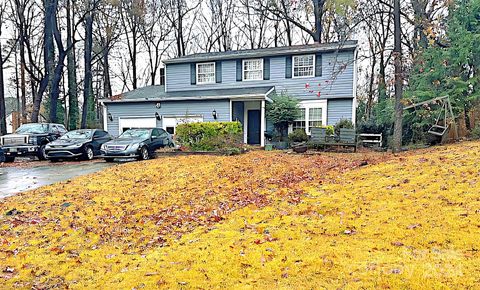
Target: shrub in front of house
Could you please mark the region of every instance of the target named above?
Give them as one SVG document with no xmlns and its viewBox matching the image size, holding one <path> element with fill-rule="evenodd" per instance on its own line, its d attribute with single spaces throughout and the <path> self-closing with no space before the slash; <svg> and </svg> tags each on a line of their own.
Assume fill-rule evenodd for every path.
<svg viewBox="0 0 480 290">
<path fill-rule="evenodd" d="M 198 123 L 189 123 L 181 124 L 176 127 L 176 140 L 183 146 L 192 151 L 217 151 L 230 154 L 240 153 L 243 139 L 243 132 L 241 122 L 200 122 Z"/>
<path fill-rule="evenodd" d="M 288 135 L 288 137 L 290 142 L 294 143 L 298 143 L 307 142 L 308 140 L 308 136 L 305 131 L 306 130 L 301 129 L 297 129 Z"/>
<path fill-rule="evenodd" d="M 354 129 L 354 126 L 351 120 L 347 119 L 341 119 L 335 124 L 334 131 L 335 129 L 335 134 L 339 134 L 341 128 L 348 129 Z"/>
<path fill-rule="evenodd" d="M 266 114 L 267 118 L 272 122 L 275 128 L 276 134 L 274 134 L 276 141 L 286 141 L 288 126 L 299 116 L 300 112 L 298 105 L 298 100 L 294 97 L 284 94 L 272 96 L 272 103 L 267 103 L 266 108 Z"/>
<path fill-rule="evenodd" d="M 328 126 L 323 126 L 321 127 L 326 129 L 326 135 L 334 135 L 335 131 L 335 127 L 332 125 L 326 125 Z"/>
</svg>

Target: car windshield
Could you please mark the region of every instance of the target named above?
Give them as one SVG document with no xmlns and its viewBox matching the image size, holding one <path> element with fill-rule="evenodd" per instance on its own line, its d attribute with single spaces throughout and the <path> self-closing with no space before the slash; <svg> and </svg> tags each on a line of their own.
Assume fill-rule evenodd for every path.
<svg viewBox="0 0 480 290">
<path fill-rule="evenodd" d="M 21 126 L 15 131 L 15 133 L 20 134 L 30 133 L 31 134 L 39 134 L 48 133 L 48 125 L 46 124 L 25 124 Z"/>
<path fill-rule="evenodd" d="M 149 138 L 150 134 L 150 130 L 148 129 L 129 129 L 119 136 L 119 138 L 127 139 L 134 138 L 145 138 L 145 139 Z"/>
<path fill-rule="evenodd" d="M 91 138 L 92 134 L 92 131 L 90 130 L 74 130 L 76 131 L 71 131 L 62 136 L 60 139 L 87 139 Z"/>
</svg>

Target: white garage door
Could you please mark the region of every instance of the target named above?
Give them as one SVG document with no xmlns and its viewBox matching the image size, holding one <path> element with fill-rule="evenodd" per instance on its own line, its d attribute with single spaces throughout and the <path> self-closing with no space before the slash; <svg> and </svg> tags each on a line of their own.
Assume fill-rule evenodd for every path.
<svg viewBox="0 0 480 290">
<path fill-rule="evenodd" d="M 157 127 L 156 118 L 120 118 L 119 123 L 119 134 L 123 133 L 125 130 L 135 128 L 153 128 Z"/>
</svg>

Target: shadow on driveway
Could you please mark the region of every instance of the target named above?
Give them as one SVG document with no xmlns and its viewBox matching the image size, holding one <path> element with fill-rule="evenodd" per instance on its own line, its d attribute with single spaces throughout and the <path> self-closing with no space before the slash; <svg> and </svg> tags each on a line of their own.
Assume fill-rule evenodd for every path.
<svg viewBox="0 0 480 290">
<path fill-rule="evenodd" d="M 38 188 L 42 186 L 49 185 L 54 183 L 64 181 L 79 176 L 96 172 L 114 165 L 114 163 L 96 162 L 76 162 L 60 164 L 54 164 L 46 162 L 42 162 L 42 164 L 30 167 L 19 166 L 19 167 L 12 166 L 4 167 L 0 167 L 0 198 L 2 198 L 13 195 L 17 193 Z"/>
</svg>

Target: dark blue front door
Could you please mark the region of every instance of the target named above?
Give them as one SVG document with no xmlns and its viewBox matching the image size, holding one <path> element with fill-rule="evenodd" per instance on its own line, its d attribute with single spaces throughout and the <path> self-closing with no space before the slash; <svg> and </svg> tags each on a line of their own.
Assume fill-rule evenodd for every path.
<svg viewBox="0 0 480 290">
<path fill-rule="evenodd" d="M 247 143 L 250 144 L 260 144 L 260 125 L 261 127 L 260 120 L 261 117 L 260 110 L 248 110 L 248 114 L 247 139 Z"/>
</svg>

